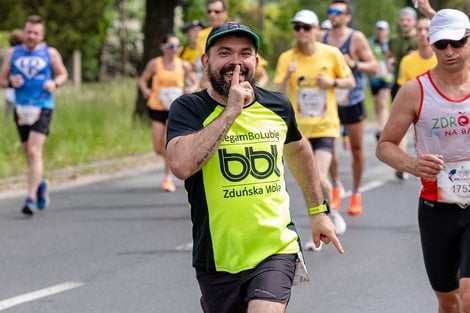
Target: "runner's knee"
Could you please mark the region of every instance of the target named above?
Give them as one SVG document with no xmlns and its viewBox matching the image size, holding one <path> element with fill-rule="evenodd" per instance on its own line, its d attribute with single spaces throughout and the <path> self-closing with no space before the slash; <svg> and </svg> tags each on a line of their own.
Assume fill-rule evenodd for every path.
<svg viewBox="0 0 470 313">
<path fill-rule="evenodd" d="M 454 313 L 458 312 L 459 306 L 458 294 L 455 292 L 451 292 L 447 293 L 437 293 L 438 300 L 439 302 L 439 306 L 442 312 L 445 313 Z"/>
</svg>

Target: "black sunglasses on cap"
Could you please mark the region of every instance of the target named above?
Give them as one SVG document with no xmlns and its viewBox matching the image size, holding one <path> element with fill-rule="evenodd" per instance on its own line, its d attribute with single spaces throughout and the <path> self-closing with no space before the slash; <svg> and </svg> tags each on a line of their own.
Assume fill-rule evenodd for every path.
<svg viewBox="0 0 470 313">
<path fill-rule="evenodd" d="M 310 25 L 300 25 L 296 24 L 298 25 L 294 25 L 293 29 L 296 31 L 300 31 L 302 29 L 306 31 L 309 31 L 314 27 Z"/>
<path fill-rule="evenodd" d="M 433 44 L 436 49 L 440 50 L 444 50 L 447 48 L 449 44 L 454 48 L 462 48 L 467 43 L 468 39 L 469 36 L 466 36 L 461 39 L 456 41 L 452 40 L 440 40 L 436 42 Z"/>
</svg>

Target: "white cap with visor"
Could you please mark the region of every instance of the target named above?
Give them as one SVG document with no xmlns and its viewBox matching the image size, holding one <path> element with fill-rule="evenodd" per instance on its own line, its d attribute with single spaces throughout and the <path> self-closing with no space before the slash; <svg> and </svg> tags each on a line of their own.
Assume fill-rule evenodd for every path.
<svg viewBox="0 0 470 313">
<path fill-rule="evenodd" d="M 464 13 L 458 10 L 452 9 L 444 9 L 437 12 L 432 19 L 430 25 L 430 33 L 429 40 L 431 45 L 441 40 L 448 40 L 457 41 L 463 38 L 468 30 L 470 30 L 470 22 L 468 16 Z"/>
<path fill-rule="evenodd" d="M 293 23 L 301 23 L 314 26 L 315 27 L 319 26 L 319 20 L 317 16 L 313 11 L 304 9 L 297 12 L 294 17 L 291 21 Z"/>
</svg>

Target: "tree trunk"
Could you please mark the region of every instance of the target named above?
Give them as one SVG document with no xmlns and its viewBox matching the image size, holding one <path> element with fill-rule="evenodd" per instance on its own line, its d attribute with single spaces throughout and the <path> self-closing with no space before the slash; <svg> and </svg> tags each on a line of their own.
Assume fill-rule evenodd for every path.
<svg viewBox="0 0 470 313">
<path fill-rule="evenodd" d="M 138 68 L 138 74 L 140 75 L 144 69 L 148 61 L 154 57 L 161 54 L 159 47 L 162 40 L 165 35 L 173 32 L 174 12 L 175 7 L 179 4 L 179 1 L 155 0 L 146 0 L 146 15 L 144 25 L 144 47 L 143 56 Z M 138 95 L 135 107 L 134 116 L 139 117 L 143 117 L 146 112 L 146 102 L 138 86 Z"/>
</svg>

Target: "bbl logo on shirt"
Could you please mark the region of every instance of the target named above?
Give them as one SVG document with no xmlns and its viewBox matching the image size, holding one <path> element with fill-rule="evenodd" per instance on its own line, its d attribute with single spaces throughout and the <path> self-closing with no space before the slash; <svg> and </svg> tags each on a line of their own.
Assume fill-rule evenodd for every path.
<svg viewBox="0 0 470 313">
<path fill-rule="evenodd" d="M 245 147 L 245 154 L 227 152 L 227 149 L 219 149 L 218 152 L 220 167 L 222 175 L 228 180 L 232 182 L 237 182 L 243 180 L 250 175 L 257 179 L 266 179 L 274 173 L 279 177 L 281 176 L 280 170 L 278 168 L 276 162 L 278 154 L 276 147 L 276 145 L 270 145 L 271 151 L 256 151 L 251 147 Z M 262 169 L 260 169 L 260 165 L 262 165 Z"/>
</svg>

